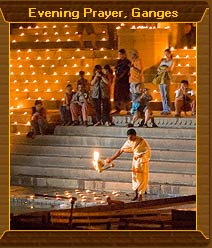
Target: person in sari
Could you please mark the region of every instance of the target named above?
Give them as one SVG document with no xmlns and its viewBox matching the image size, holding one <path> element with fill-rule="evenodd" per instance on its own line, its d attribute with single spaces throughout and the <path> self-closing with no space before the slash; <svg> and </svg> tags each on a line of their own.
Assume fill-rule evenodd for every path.
<svg viewBox="0 0 212 248">
<path fill-rule="evenodd" d="M 142 200 L 143 194 L 145 194 L 147 188 L 148 180 L 148 176 L 149 166 L 148 166 L 151 155 L 151 149 L 148 143 L 144 138 L 137 136 L 135 129 L 129 129 L 127 132 L 128 139 L 120 149 L 111 157 L 106 159 L 106 163 L 110 163 L 117 158 L 123 153 L 133 153 L 132 168 L 132 188 L 135 192 L 135 197 L 131 200 L 134 201 L 136 200 L 140 201 Z"/>
</svg>

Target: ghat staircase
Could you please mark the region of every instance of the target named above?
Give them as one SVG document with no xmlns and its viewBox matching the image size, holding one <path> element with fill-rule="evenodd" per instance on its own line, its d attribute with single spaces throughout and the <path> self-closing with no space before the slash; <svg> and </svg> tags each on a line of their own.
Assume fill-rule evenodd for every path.
<svg viewBox="0 0 212 248">
<path fill-rule="evenodd" d="M 123 143 L 126 139 L 126 125 L 129 121 L 129 116 L 113 116 L 115 126 L 109 127 L 69 127 L 57 126 L 54 131 L 54 135 L 38 136 L 34 139 L 27 139 L 26 134 L 29 130 L 31 109 L 36 99 L 42 99 L 48 111 L 48 121 L 57 123 L 59 118 L 59 108 L 64 96 L 64 87 L 69 79 L 75 88 L 79 70 L 85 70 L 87 80 L 91 79 L 92 71 L 95 64 L 109 64 L 114 67 L 118 51 L 110 48 L 108 42 L 109 36 L 106 24 L 100 24 L 96 26 L 98 51 L 90 49 L 89 36 L 85 36 L 85 43 L 87 48 L 83 50 L 79 48 L 76 24 L 50 24 L 40 23 L 33 26 L 21 26 L 14 28 L 11 33 L 10 72 L 10 81 L 11 161 L 11 184 L 17 185 L 72 188 L 103 190 L 111 190 L 131 191 L 131 156 L 126 154 L 116 160 L 116 167 L 99 174 L 92 169 L 92 161 L 93 151 L 97 149 L 100 151 L 102 158 L 109 156 L 115 152 Z M 182 118 L 162 117 L 158 115 L 155 120 L 159 128 L 137 128 L 138 134 L 146 138 L 152 149 L 152 157 L 150 163 L 150 168 L 148 192 L 154 194 L 190 195 L 196 193 L 196 119 L 188 116 Z M 171 92 L 171 99 L 174 100 L 174 93 L 182 79 L 187 79 L 190 83 L 190 87 L 196 90 L 196 49 L 173 49 L 174 60 L 176 65 L 172 75 Z M 160 110 L 161 102 L 158 88 L 149 80 L 145 82 L 145 86 L 149 88 L 154 100 L 155 110 Z M 146 75 L 150 78 L 154 75 Z"/>
</svg>

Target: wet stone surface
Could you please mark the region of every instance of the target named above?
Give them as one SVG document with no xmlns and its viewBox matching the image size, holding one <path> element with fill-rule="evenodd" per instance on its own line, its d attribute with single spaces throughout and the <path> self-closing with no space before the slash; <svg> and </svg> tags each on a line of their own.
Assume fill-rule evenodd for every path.
<svg viewBox="0 0 212 248">
<path fill-rule="evenodd" d="M 77 189 L 46 188 L 40 187 L 30 187 L 14 186 L 10 186 L 10 213 L 15 214 L 19 214 L 31 212 L 44 211 L 62 209 L 67 209 L 71 208 L 71 201 L 72 197 L 76 197 L 76 201 L 74 207 L 78 208 L 102 205 L 107 205 L 107 196 L 114 200 L 122 201 L 126 203 L 131 202 L 131 200 L 134 196 L 134 193 L 129 193 L 117 191 L 108 192 L 102 191 L 95 191 L 88 189 L 83 190 Z M 171 197 L 175 197 L 180 195 L 169 195 L 149 194 L 145 194 L 142 201 Z"/>
</svg>

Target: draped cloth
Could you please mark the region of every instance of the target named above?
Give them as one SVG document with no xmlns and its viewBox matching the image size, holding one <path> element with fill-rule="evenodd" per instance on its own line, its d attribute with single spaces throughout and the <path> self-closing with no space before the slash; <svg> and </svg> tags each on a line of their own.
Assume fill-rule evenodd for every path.
<svg viewBox="0 0 212 248">
<path fill-rule="evenodd" d="M 132 170 L 132 189 L 134 190 L 138 190 L 139 195 L 140 194 L 144 194 L 146 190 L 148 182 L 149 160 L 151 156 L 151 150 L 149 145 L 146 140 L 141 137 L 137 136 L 136 137 L 135 141 L 133 141 L 127 140 L 122 147 L 121 150 L 126 153 L 133 153 Z M 139 158 L 136 157 L 140 156 L 139 157 Z"/>
</svg>

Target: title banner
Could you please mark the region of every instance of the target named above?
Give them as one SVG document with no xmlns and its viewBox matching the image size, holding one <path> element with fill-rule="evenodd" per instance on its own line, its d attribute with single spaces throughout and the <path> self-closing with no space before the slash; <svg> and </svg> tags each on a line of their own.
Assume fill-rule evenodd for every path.
<svg viewBox="0 0 212 248">
<path fill-rule="evenodd" d="M 134 2 L 130 1 L 127 2 L 123 1 L 71 1 L 70 2 L 64 1 L 39 1 L 35 2 L 23 1 L 19 2 L 11 1 L 0 1 L 0 6 L 6 21 L 11 22 L 160 22 L 197 22 L 201 20 L 206 8 L 208 8 L 208 3 L 201 1 L 197 2 L 189 1 L 167 2 L 159 1 L 155 2 L 139 1 Z"/>
</svg>

